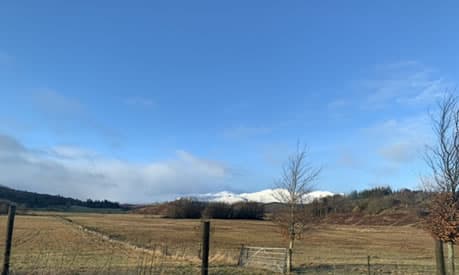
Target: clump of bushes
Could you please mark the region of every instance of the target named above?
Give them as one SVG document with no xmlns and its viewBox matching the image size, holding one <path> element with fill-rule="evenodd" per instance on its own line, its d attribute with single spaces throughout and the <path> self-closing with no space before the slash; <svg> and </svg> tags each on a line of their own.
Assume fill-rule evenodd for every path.
<svg viewBox="0 0 459 275">
<path fill-rule="evenodd" d="M 232 218 L 233 213 L 233 209 L 232 205 L 226 203 L 220 202 L 215 202 L 211 203 L 208 203 L 202 213 L 202 218 L 206 218 L 227 219 Z"/>
<path fill-rule="evenodd" d="M 389 187 L 383 186 L 381 187 L 376 187 L 358 192 L 359 191 L 354 191 L 349 194 L 350 199 L 361 199 L 376 198 L 385 196 L 390 195 L 393 193 L 392 189 Z"/>
<path fill-rule="evenodd" d="M 313 216 L 324 217 L 330 214 L 350 213 L 355 214 L 368 214 L 373 215 L 381 213 L 386 210 L 407 209 L 413 209 L 416 211 L 425 207 L 426 202 L 431 194 L 421 191 L 414 191 L 407 189 L 393 190 L 389 187 L 376 187 L 374 188 L 361 191 L 354 191 L 345 196 L 337 195 L 330 197 L 319 199 L 307 206 L 313 209 L 312 210 Z"/>
<path fill-rule="evenodd" d="M 240 202 L 232 205 L 233 212 L 232 214 L 232 218 L 235 219 L 263 219 L 265 214 L 265 211 L 264 204 L 259 203 L 255 202 Z"/>
<path fill-rule="evenodd" d="M 165 217 L 172 218 L 183 218 L 194 219 L 203 218 L 226 219 L 263 219 L 265 212 L 264 205 L 256 202 L 240 202 L 231 204 L 220 202 L 202 202 L 191 199 L 181 199 L 168 203 Z"/>
<path fill-rule="evenodd" d="M 391 197 L 384 197 L 379 199 L 369 200 L 367 205 L 366 210 L 368 214 L 378 214 L 385 210 L 390 209 L 394 207 L 398 207 L 400 205 L 400 201 Z"/>
<path fill-rule="evenodd" d="M 192 219 L 201 218 L 201 214 L 205 207 L 205 203 L 190 199 L 180 199 L 169 203 L 166 212 L 166 217 L 173 218 L 188 218 Z"/>
</svg>

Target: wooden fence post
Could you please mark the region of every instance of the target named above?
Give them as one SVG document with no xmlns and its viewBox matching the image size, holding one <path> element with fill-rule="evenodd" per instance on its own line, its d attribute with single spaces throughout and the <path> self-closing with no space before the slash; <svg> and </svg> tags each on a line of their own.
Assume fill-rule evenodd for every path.
<svg viewBox="0 0 459 275">
<path fill-rule="evenodd" d="M 448 262 L 450 266 L 450 273 L 451 275 L 455 275 L 455 268 L 454 243 L 450 241 L 448 242 L 447 242 L 448 260 Z"/>
<path fill-rule="evenodd" d="M 443 242 L 442 240 L 437 240 L 436 238 L 435 243 L 435 248 L 436 268 L 436 274 L 439 275 L 445 275 L 446 273 L 445 263 L 444 259 Z"/>
<path fill-rule="evenodd" d="M 208 221 L 204 221 L 202 225 L 203 225 L 202 232 L 202 257 L 201 274 L 204 275 L 208 275 L 208 271 L 209 261 L 208 262 L 209 255 L 209 251 L 210 231 L 210 222 Z"/>
<path fill-rule="evenodd" d="M 169 245 L 165 244 L 164 249 L 164 254 L 165 256 L 169 256 L 169 253 L 168 246 Z"/>
<path fill-rule="evenodd" d="M 367 256 L 367 261 L 368 275 L 371 275 L 371 269 L 370 260 L 370 256 Z"/>
<path fill-rule="evenodd" d="M 242 244 L 240 249 L 240 253 L 238 262 L 238 266 L 242 266 L 244 265 L 244 261 L 243 256 L 244 258 L 244 253 L 245 249 L 244 248 L 244 244 Z"/>
<path fill-rule="evenodd" d="M 2 275 L 8 275 L 9 273 L 10 262 L 11 248 L 13 234 L 14 224 L 15 215 L 16 211 L 16 206 L 12 204 L 9 207 L 7 226 L 6 237 L 5 246 L 4 257 L 4 261 L 3 266 Z"/>
</svg>

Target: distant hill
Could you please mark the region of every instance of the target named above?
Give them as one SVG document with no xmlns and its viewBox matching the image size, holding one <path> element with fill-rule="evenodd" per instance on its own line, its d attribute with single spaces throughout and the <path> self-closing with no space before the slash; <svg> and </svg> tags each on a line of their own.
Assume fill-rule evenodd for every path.
<svg viewBox="0 0 459 275">
<path fill-rule="evenodd" d="M 403 189 L 399 190 L 393 190 L 389 187 L 375 187 L 375 188 L 359 191 L 354 191 L 344 196 L 336 195 L 332 197 L 327 197 L 314 201 L 308 205 L 314 216 L 321 218 L 322 222 L 332 224 L 369 225 L 411 225 L 420 223 L 428 213 L 428 206 L 433 193 L 416 190 Z"/>
<path fill-rule="evenodd" d="M 411 225 L 418 224 L 427 213 L 428 205 L 430 198 L 432 194 L 424 191 L 403 189 L 399 190 L 393 190 L 388 187 L 378 187 L 360 191 L 355 191 L 345 195 L 341 194 L 333 194 L 329 192 L 320 192 L 310 193 L 308 197 L 305 197 L 305 209 L 315 217 L 318 217 L 322 223 L 329 224 L 370 225 Z M 196 205 L 216 205 L 225 210 L 221 203 L 230 205 L 247 203 L 249 201 L 255 201 L 262 204 L 264 209 L 264 219 L 269 219 L 285 206 L 277 201 L 273 197 L 274 190 L 270 189 L 252 193 L 236 194 L 228 192 L 212 193 L 197 196 L 187 199 L 182 198 L 181 200 L 197 202 Z M 174 209 L 175 204 L 180 201 L 160 203 L 135 207 L 132 211 L 134 213 L 163 216 L 167 216 L 171 208 Z"/>
<path fill-rule="evenodd" d="M 83 210 L 83 208 L 102 209 L 122 209 L 126 208 L 117 202 L 113 202 L 106 200 L 93 200 L 89 199 L 85 201 L 77 199 L 55 195 L 43 194 L 32 192 L 16 190 L 5 186 L 0 186 L 0 201 L 9 201 L 18 204 L 20 208 L 43 209 L 53 209 L 55 208 L 60 210 L 71 209 L 71 208 L 76 209 Z"/>
</svg>

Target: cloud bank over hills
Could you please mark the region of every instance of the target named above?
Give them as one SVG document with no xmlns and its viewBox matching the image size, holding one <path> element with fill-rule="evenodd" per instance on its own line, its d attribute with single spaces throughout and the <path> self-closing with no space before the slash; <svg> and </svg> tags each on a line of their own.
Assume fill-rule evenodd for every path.
<svg viewBox="0 0 459 275">
<path fill-rule="evenodd" d="M 13 137 L 0 134 L 0 185 L 22 190 L 72 197 L 82 199 L 107 199 L 122 202 L 129 202 L 136 203 L 169 200 L 181 195 L 199 192 L 214 192 L 224 189 L 224 181 L 231 176 L 231 171 L 226 165 L 214 160 L 202 158 L 182 150 L 177 150 L 174 156 L 168 159 L 149 161 L 142 163 L 138 163 L 102 156 L 92 151 L 81 148 L 69 146 L 62 146 L 33 148 L 25 145 Z"/>
</svg>

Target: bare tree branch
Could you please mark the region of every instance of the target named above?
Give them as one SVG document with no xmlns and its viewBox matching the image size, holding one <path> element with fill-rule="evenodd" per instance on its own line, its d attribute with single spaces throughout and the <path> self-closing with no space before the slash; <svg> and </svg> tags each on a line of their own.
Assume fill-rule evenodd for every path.
<svg viewBox="0 0 459 275">
<path fill-rule="evenodd" d="M 285 204 L 292 205 L 300 204 L 304 203 L 305 195 L 312 191 L 314 183 L 318 178 L 322 169 L 319 167 L 314 167 L 312 163 L 308 159 L 308 154 L 309 152 L 307 146 L 301 147 L 300 143 L 297 144 L 296 152 L 288 158 L 282 169 L 281 178 L 276 182 L 277 191 L 274 195 L 276 199 Z"/>
<path fill-rule="evenodd" d="M 447 96 L 438 104 L 439 112 L 436 116 L 432 115 L 433 129 L 437 140 L 435 146 L 427 146 L 425 157 L 425 161 L 430 168 L 432 173 L 431 177 L 438 191 L 447 192 L 451 193 L 454 199 L 458 199 L 457 193 L 459 184 L 459 113 L 458 98 L 452 95 Z"/>
</svg>

